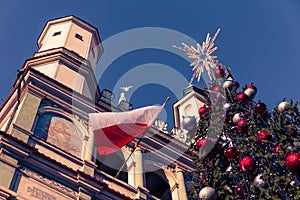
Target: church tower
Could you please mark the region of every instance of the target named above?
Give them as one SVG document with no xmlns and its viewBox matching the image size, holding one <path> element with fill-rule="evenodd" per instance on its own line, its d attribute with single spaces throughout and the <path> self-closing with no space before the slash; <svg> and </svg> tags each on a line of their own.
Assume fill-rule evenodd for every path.
<svg viewBox="0 0 300 200">
<path fill-rule="evenodd" d="M 104 89 L 100 92 L 95 75 L 96 65 L 103 52 L 103 49 L 97 28 L 74 16 L 67 17 L 51 20 L 46 24 L 37 42 L 38 50 L 32 58 L 27 59 L 19 71 L 12 90 L 0 108 L 0 199 L 42 199 L 61 200 L 70 199 L 91 200 L 144 199 L 187 200 L 186 194 L 184 170 L 193 170 L 192 160 L 185 152 L 188 146 L 175 139 L 169 134 L 154 126 L 150 128 L 145 137 L 130 158 L 129 156 L 137 140 L 132 141 L 116 153 L 108 156 L 100 156 L 95 149 L 93 133 L 88 124 L 88 114 L 98 112 L 123 111 L 132 107 L 128 102 L 122 101 L 117 107 L 113 102 L 114 95 L 108 90 Z M 126 159 L 127 161 L 123 171 L 117 175 L 117 173 Z"/>
</svg>

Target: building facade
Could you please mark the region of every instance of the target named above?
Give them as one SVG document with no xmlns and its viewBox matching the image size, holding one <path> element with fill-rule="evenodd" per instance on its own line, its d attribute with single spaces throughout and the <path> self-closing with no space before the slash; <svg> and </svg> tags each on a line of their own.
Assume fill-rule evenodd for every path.
<svg viewBox="0 0 300 200">
<path fill-rule="evenodd" d="M 103 50 L 97 28 L 74 16 L 70 16 L 50 21 L 46 24 L 38 40 L 38 50 L 33 57 L 26 60 L 18 73 L 13 89 L 1 106 L 0 115 L 0 199 L 45 199 L 49 200 L 80 199 L 84 200 L 97 199 L 105 200 L 114 199 L 164 199 L 187 200 L 184 171 L 193 169 L 193 164 L 191 159 L 185 152 L 188 147 L 184 140 L 179 141 L 177 132 L 172 135 L 154 126 L 149 130 L 144 138 L 118 175 L 118 171 L 130 154 L 136 141 L 134 140 L 114 154 L 105 156 L 99 155 L 95 147 L 93 134 L 88 124 L 88 113 L 100 112 L 121 111 L 130 109 L 131 105 L 124 101 L 117 105 L 113 103 L 114 95 L 108 90 L 104 89 L 100 91 L 95 76 L 96 65 L 102 54 Z M 191 89 L 178 103 L 174 104 L 175 125 L 180 128 L 181 116 L 193 115 L 194 107 L 201 106 L 205 101 L 200 90 Z"/>
</svg>

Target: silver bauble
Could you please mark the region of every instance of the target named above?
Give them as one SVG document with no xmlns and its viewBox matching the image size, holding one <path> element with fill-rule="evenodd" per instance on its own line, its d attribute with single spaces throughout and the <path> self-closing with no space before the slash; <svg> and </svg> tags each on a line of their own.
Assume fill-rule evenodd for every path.
<svg viewBox="0 0 300 200">
<path fill-rule="evenodd" d="M 226 103 L 223 105 L 223 109 L 226 111 L 227 111 L 231 108 L 232 104 L 230 103 Z"/>
<path fill-rule="evenodd" d="M 296 182 L 295 181 L 291 181 L 290 184 L 292 186 L 294 186 Z"/>
<path fill-rule="evenodd" d="M 288 109 L 290 105 L 288 102 L 284 101 L 285 102 L 281 102 L 278 106 L 278 111 L 281 112 L 282 112 Z"/>
<path fill-rule="evenodd" d="M 196 127 L 197 123 L 196 118 L 194 117 L 186 116 L 188 117 L 183 117 L 182 126 L 184 129 L 189 130 L 189 131 L 194 129 Z"/>
<path fill-rule="evenodd" d="M 265 190 L 268 186 L 268 185 L 262 178 L 263 175 L 262 174 L 258 174 L 255 178 L 253 182 L 254 185 L 260 188 L 265 188 Z"/>
<path fill-rule="evenodd" d="M 231 165 L 227 167 L 226 172 L 232 172 L 233 167 Z"/>
<path fill-rule="evenodd" d="M 247 88 L 244 92 L 244 94 L 245 94 L 251 99 L 253 99 L 255 97 L 256 93 L 256 91 L 255 90 L 251 88 Z"/>
<path fill-rule="evenodd" d="M 229 80 L 228 80 L 223 83 L 223 87 L 226 89 L 231 89 L 233 85 L 233 82 Z"/>
<path fill-rule="evenodd" d="M 199 193 L 199 196 L 200 200 L 216 200 L 217 198 L 217 194 L 214 188 L 210 187 L 204 187 L 204 189 L 203 187 Z"/>
<path fill-rule="evenodd" d="M 241 114 L 239 113 L 237 113 L 233 116 L 232 121 L 235 125 L 236 124 L 241 120 Z"/>
</svg>

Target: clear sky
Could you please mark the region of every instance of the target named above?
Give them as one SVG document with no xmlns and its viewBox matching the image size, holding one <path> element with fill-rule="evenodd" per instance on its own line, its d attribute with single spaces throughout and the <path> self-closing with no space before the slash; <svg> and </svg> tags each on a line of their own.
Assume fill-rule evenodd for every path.
<svg viewBox="0 0 300 200">
<path fill-rule="evenodd" d="M 186 85 L 183 79 L 187 81 L 190 79 L 192 72 L 188 62 L 180 56 L 184 54 L 169 49 L 172 43 L 179 45 L 183 42 L 195 45 L 191 40 L 183 41 L 182 34 L 200 43 L 204 40 L 209 31 L 212 35 L 220 26 L 221 32 L 215 43 L 218 49 L 215 53 L 220 61 L 231 68 L 233 76 L 241 85 L 248 84 L 253 81 L 258 88 L 258 94 L 255 100 L 262 99 L 271 109 L 285 98 L 289 99 L 300 100 L 299 88 L 300 84 L 299 76 L 300 72 L 299 64 L 300 30 L 300 0 L 250 0 L 246 1 L 238 0 L 186 0 L 132 0 L 124 1 L 120 0 L 70 1 L 65 0 L 33 1 L 10 0 L 1 2 L 0 11 L 0 43 L 1 72 L 0 77 L 2 82 L 0 97 L 4 100 L 9 92 L 16 77 L 17 71 L 26 59 L 31 57 L 37 50 L 36 42 L 45 24 L 48 20 L 69 15 L 75 15 L 98 28 L 104 47 L 105 53 L 115 52 L 127 45 L 131 48 L 138 46 L 136 50 L 124 51 L 113 60 L 108 66 L 104 66 L 105 72 L 98 78 L 100 90 L 106 88 L 115 92 L 117 103 L 120 93 L 119 84 L 135 86 L 129 93 L 131 103 L 136 107 L 162 103 L 167 96 L 172 96 L 170 101 L 161 117 L 169 122 L 169 130 L 173 125 L 172 104 L 178 99 L 178 90 L 180 94 Z M 105 46 L 105 41 L 109 45 L 110 38 L 115 43 L 110 47 Z M 128 36 L 123 32 L 129 30 L 133 31 Z M 116 35 L 116 34 L 122 33 L 120 38 L 113 37 Z M 157 44 L 151 49 L 151 42 Z M 98 67 L 103 68 L 100 60 Z M 150 43 L 142 43 L 143 39 Z M 148 29 L 144 27 L 157 27 Z M 168 32 L 165 36 L 164 31 Z"/>
</svg>

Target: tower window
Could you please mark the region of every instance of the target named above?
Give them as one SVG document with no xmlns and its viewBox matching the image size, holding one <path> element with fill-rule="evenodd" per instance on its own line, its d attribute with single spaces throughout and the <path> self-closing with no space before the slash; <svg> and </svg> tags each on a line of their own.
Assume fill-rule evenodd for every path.
<svg viewBox="0 0 300 200">
<path fill-rule="evenodd" d="M 56 32 L 52 35 L 55 36 L 61 35 L 61 31 L 57 31 L 59 32 Z"/>
<path fill-rule="evenodd" d="M 75 35 L 76 39 L 77 37 L 78 39 L 83 41 L 83 37 L 77 33 Z"/>
<path fill-rule="evenodd" d="M 93 57 L 95 58 L 95 54 L 93 46 L 91 49 Z"/>
</svg>

